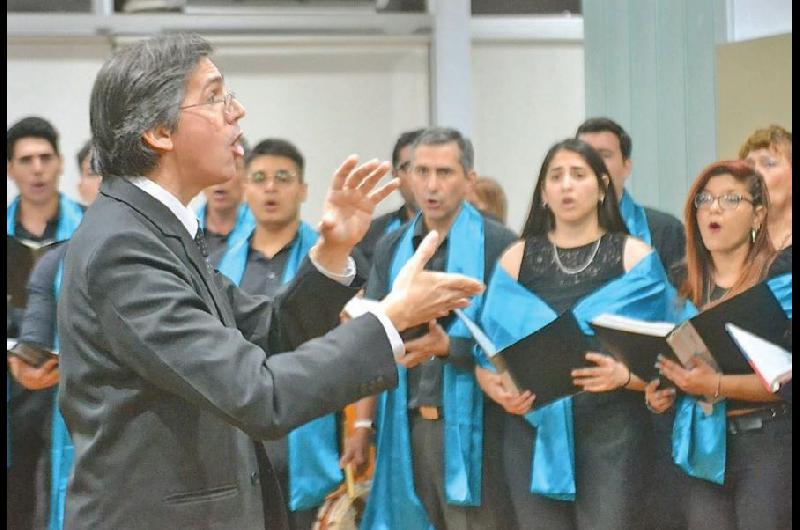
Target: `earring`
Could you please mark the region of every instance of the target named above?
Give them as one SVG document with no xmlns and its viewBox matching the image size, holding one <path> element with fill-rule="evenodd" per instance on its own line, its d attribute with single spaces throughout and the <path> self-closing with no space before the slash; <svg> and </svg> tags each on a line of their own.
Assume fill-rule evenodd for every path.
<svg viewBox="0 0 800 530">
<path fill-rule="evenodd" d="M 756 236 L 757 232 L 756 228 L 752 228 L 751 231 L 751 242 L 754 243 L 756 239 Z"/>
<path fill-rule="evenodd" d="M 548 206 L 546 201 L 542 201 L 542 207 L 545 209 L 547 209 Z"/>
<path fill-rule="evenodd" d="M 598 203 L 601 204 L 604 200 L 605 196 L 603 195 L 602 194 L 599 198 L 599 199 Z"/>
</svg>

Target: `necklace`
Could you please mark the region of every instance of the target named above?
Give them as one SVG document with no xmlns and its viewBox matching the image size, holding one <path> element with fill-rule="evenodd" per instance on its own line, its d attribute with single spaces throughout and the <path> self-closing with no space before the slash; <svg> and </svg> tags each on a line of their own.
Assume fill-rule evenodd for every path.
<svg viewBox="0 0 800 530">
<path fill-rule="evenodd" d="M 593 249 L 588 260 L 581 266 L 576 268 L 567 268 L 561 261 L 558 252 L 558 248 L 554 242 L 552 244 L 554 260 L 559 269 L 566 274 L 577 274 L 584 271 L 593 261 L 599 249 L 600 243 L 602 239 L 602 235 L 594 244 Z"/>
</svg>

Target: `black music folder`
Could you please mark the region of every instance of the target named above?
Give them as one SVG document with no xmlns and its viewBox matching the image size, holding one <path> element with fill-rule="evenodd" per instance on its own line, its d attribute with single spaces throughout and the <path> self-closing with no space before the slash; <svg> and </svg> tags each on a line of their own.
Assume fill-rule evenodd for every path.
<svg viewBox="0 0 800 530">
<path fill-rule="evenodd" d="M 575 386 L 572 381 L 571 371 L 576 368 L 596 365 L 585 360 L 585 354 L 592 349 L 588 339 L 583 333 L 572 312 L 567 311 L 546 326 L 500 351 L 492 358 L 492 362 L 507 369 L 515 385 L 520 391 L 529 390 L 535 394 L 534 408 L 538 408 L 559 399 L 583 391 L 580 387 Z"/>
<path fill-rule="evenodd" d="M 685 365 L 694 355 L 699 357 L 724 374 L 752 374 L 753 370 L 748 361 L 726 329 L 726 324 L 732 324 L 777 345 L 791 345 L 791 324 L 777 300 L 766 284 L 762 282 L 676 326 L 669 323 L 643 321 L 610 315 L 600 315 L 590 323 L 603 347 L 629 366 L 631 371 L 646 381 L 658 374 L 653 366 L 658 353 Z"/>
</svg>

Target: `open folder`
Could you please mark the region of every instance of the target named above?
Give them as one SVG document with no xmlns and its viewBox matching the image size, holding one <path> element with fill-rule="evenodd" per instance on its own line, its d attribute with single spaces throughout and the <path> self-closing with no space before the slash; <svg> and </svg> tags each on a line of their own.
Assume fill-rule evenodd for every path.
<svg viewBox="0 0 800 530">
<path fill-rule="evenodd" d="M 571 373 L 573 369 L 595 365 L 585 360 L 585 353 L 591 349 L 589 342 L 571 311 L 567 311 L 544 327 L 509 346 L 498 351 L 485 336 L 480 328 L 459 311 L 457 313 L 485 352 L 499 373 L 508 375 L 518 391 L 531 390 L 536 396 L 533 407 L 537 408 L 564 397 L 580 392 L 581 388 L 574 385 Z M 480 342 L 488 342 L 487 348 Z"/>
<path fill-rule="evenodd" d="M 771 392 L 776 392 L 782 384 L 792 379 L 792 354 L 783 347 L 768 341 L 733 324 L 727 323 L 726 329 L 747 359 L 755 372 L 759 377 L 766 388 Z"/>
<path fill-rule="evenodd" d="M 732 323 L 738 327 L 779 345 L 784 344 L 790 330 L 790 322 L 774 295 L 765 283 L 761 283 L 676 326 L 669 323 L 659 322 L 648 322 L 610 315 L 601 315 L 589 322 L 604 348 L 628 365 L 631 371 L 647 381 L 656 375 L 654 365 L 659 354 L 686 364 L 694 357 L 699 357 L 719 371 L 726 374 L 752 374 L 753 370 L 750 364 L 726 329 L 726 324 Z"/>
</svg>

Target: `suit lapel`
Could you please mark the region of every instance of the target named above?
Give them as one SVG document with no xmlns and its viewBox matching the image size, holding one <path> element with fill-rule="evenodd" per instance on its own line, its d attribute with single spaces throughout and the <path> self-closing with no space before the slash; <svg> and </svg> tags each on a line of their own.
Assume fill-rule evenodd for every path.
<svg viewBox="0 0 800 530">
<path fill-rule="evenodd" d="M 154 233 L 167 244 L 170 249 L 189 271 L 198 286 L 203 286 L 197 291 L 209 307 L 223 322 L 226 326 L 235 327 L 235 320 L 227 299 L 219 288 L 214 276 L 216 274 L 203 256 L 193 238 L 175 215 L 162 203 L 123 178 L 105 179 L 101 187 L 101 193 L 126 204 L 135 210 L 149 221 Z"/>
</svg>

